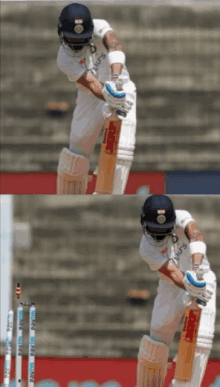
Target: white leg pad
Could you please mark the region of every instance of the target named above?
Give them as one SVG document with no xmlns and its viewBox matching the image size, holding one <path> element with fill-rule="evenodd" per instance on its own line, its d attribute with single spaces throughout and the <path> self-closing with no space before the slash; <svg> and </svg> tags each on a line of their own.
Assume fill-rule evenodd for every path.
<svg viewBox="0 0 220 387">
<path fill-rule="evenodd" d="M 198 335 L 194 361 L 192 372 L 192 376 L 191 381 L 187 382 L 182 382 L 174 379 L 171 384 L 172 387 L 200 387 L 205 373 L 210 353 L 212 348 L 212 344 L 214 335 L 215 313 L 212 309 L 204 308 L 202 312 L 199 330 Z"/>
<path fill-rule="evenodd" d="M 156 342 L 151 339 L 146 335 L 144 335 L 141 342 L 138 356 L 137 377 L 137 387 L 163 387 L 167 371 L 168 357 L 168 347 L 165 343 Z"/>
<path fill-rule="evenodd" d="M 89 167 L 89 161 L 85 156 L 77 155 L 71 152 L 65 147 L 61 152 L 58 166 L 57 187 L 57 194 L 85 194 L 87 187 L 87 183 Z"/>
<path fill-rule="evenodd" d="M 114 180 L 113 190 L 113 194 L 124 194 L 126 187 L 129 175 L 130 169 L 132 164 L 135 146 L 135 132 L 136 128 L 134 122 L 127 120 L 123 120 L 117 155 L 116 168 Z"/>
</svg>

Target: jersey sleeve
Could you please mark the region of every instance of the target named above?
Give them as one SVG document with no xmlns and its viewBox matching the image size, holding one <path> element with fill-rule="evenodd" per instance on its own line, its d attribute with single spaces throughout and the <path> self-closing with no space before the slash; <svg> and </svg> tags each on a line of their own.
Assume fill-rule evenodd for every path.
<svg viewBox="0 0 220 387">
<path fill-rule="evenodd" d="M 159 270 L 161 266 L 163 266 L 168 259 L 169 258 L 165 255 L 164 255 L 159 251 L 148 243 L 144 235 L 143 236 L 140 243 L 139 251 L 140 255 L 145 262 L 149 265 L 151 270 L 153 271 L 157 271 Z"/>
<path fill-rule="evenodd" d="M 195 221 L 192 216 L 188 211 L 182 210 L 176 210 L 176 225 L 177 227 L 183 229 L 184 231 L 186 227 L 189 222 L 194 221 Z"/>
<path fill-rule="evenodd" d="M 71 56 L 64 50 L 63 46 L 60 46 L 60 48 L 58 52 L 57 61 L 57 65 L 60 70 L 65 74 L 66 74 L 69 80 L 73 82 L 76 82 L 86 71 L 86 67 L 82 65 L 78 62 L 78 60 Z"/>
<path fill-rule="evenodd" d="M 93 20 L 94 24 L 94 37 L 97 39 L 101 39 L 101 41 L 104 37 L 104 36 L 108 31 L 113 30 L 109 23 L 107 21 L 99 19 L 95 19 Z"/>
</svg>

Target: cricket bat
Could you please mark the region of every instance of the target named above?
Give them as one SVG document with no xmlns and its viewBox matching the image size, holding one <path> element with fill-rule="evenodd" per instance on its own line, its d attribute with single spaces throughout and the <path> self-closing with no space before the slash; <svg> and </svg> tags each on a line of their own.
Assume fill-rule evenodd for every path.
<svg viewBox="0 0 220 387">
<path fill-rule="evenodd" d="M 117 156 L 118 146 L 120 136 L 121 126 L 122 121 L 114 111 L 113 111 L 110 117 L 105 119 L 104 126 L 103 130 L 104 130 L 98 166 L 98 171 L 95 189 L 95 193 L 100 194 L 112 194 L 115 172 Z M 122 90 L 122 84 L 121 82 L 117 84 L 117 90 Z"/>
<path fill-rule="evenodd" d="M 180 381 L 186 382 L 191 380 L 195 353 L 198 333 L 201 315 L 202 311 L 200 307 L 197 302 L 193 299 L 190 305 L 186 306 L 185 310 L 184 315 L 183 325 L 181 333 L 176 365 L 174 378 Z M 199 279 L 202 279 L 202 274 L 200 277 L 197 275 Z"/>
</svg>

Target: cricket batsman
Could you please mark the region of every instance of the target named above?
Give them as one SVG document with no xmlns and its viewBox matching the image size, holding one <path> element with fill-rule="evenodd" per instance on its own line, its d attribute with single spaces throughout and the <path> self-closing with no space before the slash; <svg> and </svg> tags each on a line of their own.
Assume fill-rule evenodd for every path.
<svg viewBox="0 0 220 387">
<path fill-rule="evenodd" d="M 216 277 L 211 269 L 206 254 L 206 246 L 203 235 L 196 222 L 188 211 L 174 209 L 171 199 L 164 195 L 152 195 L 147 198 L 142 208 L 141 219 L 143 234 L 140 244 L 139 251 L 141 256 L 148 264 L 151 270 L 158 272 L 159 284 L 153 308 L 149 336 L 144 335 L 140 344 L 138 357 L 137 378 L 137 387 L 163 387 L 167 369 L 169 348 L 184 312 L 186 301 L 190 297 L 204 301 L 204 306 L 201 306 L 202 310 L 192 371 L 191 381 L 184 382 L 174 379 L 171 385 L 177 387 L 200 387 L 204 376 L 213 341 L 216 311 Z M 198 280 L 197 271 L 203 272 L 203 279 Z"/>
<path fill-rule="evenodd" d="M 69 149 L 64 148 L 60 155 L 58 168 L 57 189 L 57 194 L 82 194 L 86 192 L 89 167 L 89 158 L 93 151 L 99 134 L 103 126 L 108 106 L 125 117 L 122 122 L 120 138 L 119 142 L 113 192 L 115 194 L 124 194 L 134 154 L 136 125 L 136 85 L 131 81 L 125 64 L 126 57 L 121 44 L 115 33 L 107 21 L 98 19 L 92 19 L 89 9 L 84 5 L 77 3 L 72 3 L 64 7 L 58 20 L 58 33 L 61 43 L 58 53 L 57 61 L 58 67 L 68 78 L 70 82 L 75 82 L 78 89 L 76 104 L 71 125 Z M 117 81 L 119 77 L 123 82 L 123 90 L 117 90 Z"/>
</svg>

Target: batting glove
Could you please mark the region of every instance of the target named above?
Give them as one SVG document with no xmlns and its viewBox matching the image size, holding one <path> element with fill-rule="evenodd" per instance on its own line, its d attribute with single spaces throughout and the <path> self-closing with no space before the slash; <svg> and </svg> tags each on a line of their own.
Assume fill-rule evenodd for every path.
<svg viewBox="0 0 220 387">
<path fill-rule="evenodd" d="M 207 303 L 211 298 L 213 294 L 213 290 L 209 285 L 208 286 L 204 280 L 198 280 L 197 275 L 195 271 L 186 271 L 184 279 L 183 277 L 183 282 L 186 289 L 192 296 L 193 297 L 197 298 Z"/>
<path fill-rule="evenodd" d="M 113 81 L 107 81 L 109 82 L 105 82 L 102 92 L 103 96 L 106 101 L 106 102 L 110 104 L 112 108 L 122 108 L 123 105 L 126 101 L 126 95 L 125 91 L 121 90 L 117 90 L 116 83 Z"/>
</svg>

